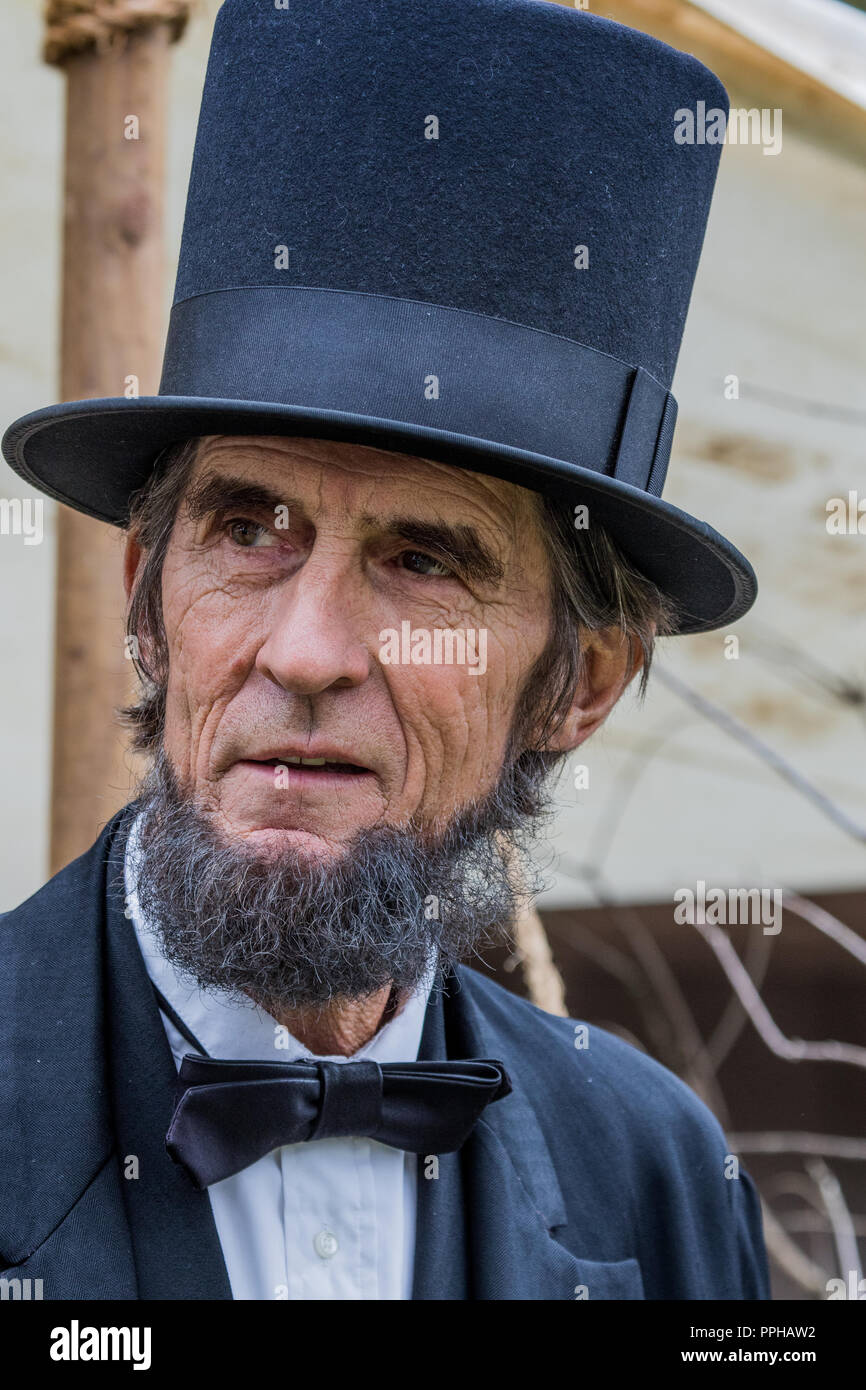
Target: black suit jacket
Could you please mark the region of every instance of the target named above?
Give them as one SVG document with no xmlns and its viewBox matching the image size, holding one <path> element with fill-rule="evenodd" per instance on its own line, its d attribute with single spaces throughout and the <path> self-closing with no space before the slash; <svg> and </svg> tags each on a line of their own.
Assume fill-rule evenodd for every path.
<svg viewBox="0 0 866 1390">
<path fill-rule="evenodd" d="M 769 1297 L 759 1202 L 749 1176 L 725 1177 L 726 1142 L 713 1116 L 675 1075 L 616 1037 L 593 1026 L 586 1049 L 575 1048 L 575 1023 L 544 1013 L 463 966 L 442 979 L 430 996 L 420 1057 L 495 1057 L 505 1063 L 514 1092 L 488 1108 L 459 1155 L 441 1155 L 438 1178 L 426 1179 L 420 1162 L 414 1299 L 751 1299 Z M 93 848 L 0 922 L 0 1263 L 6 1278 L 41 1279 L 44 1299 L 229 1299 L 232 1295 L 208 1199 L 167 1156 L 163 1142 L 173 1106 L 175 1066 L 132 925 L 124 916 L 123 851 L 130 818 L 130 807 L 112 820 Z"/>
</svg>

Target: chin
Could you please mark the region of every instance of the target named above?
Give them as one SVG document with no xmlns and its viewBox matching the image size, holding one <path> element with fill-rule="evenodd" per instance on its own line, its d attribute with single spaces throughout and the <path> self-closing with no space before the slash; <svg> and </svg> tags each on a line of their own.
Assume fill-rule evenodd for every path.
<svg viewBox="0 0 866 1390">
<path fill-rule="evenodd" d="M 227 836 L 233 844 L 246 846 L 259 857 L 269 857 L 277 860 L 288 852 L 312 863 L 321 863 L 338 859 L 346 852 L 345 847 L 319 833 L 301 828 L 261 827 L 243 831 L 235 830 Z"/>
</svg>

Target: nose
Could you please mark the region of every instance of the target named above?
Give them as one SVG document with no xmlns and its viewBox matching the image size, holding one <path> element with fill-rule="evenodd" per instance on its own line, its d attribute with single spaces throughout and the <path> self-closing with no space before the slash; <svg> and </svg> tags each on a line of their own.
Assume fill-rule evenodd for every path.
<svg viewBox="0 0 866 1390">
<path fill-rule="evenodd" d="M 308 559 L 275 597 L 270 631 L 256 658 L 256 670 L 289 693 L 310 696 L 334 688 L 350 688 L 363 684 L 370 672 L 370 652 L 359 636 L 362 620 L 358 604 L 359 578 L 350 556 L 332 550 L 318 555 L 315 547 Z"/>
</svg>

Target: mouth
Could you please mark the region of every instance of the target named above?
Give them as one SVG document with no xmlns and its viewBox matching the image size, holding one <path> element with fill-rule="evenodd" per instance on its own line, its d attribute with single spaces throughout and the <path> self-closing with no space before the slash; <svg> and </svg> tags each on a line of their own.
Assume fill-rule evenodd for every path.
<svg viewBox="0 0 866 1390">
<path fill-rule="evenodd" d="M 290 780 L 317 781 L 334 778 L 341 779 L 374 776 L 370 768 L 339 758 L 312 757 L 287 754 L 265 758 L 249 758 L 240 760 L 241 765 L 258 770 L 273 778 L 279 772 Z"/>
</svg>

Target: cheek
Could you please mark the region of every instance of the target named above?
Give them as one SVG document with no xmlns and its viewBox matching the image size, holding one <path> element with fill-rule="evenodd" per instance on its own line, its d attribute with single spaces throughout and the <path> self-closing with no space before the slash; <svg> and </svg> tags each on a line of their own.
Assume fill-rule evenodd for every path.
<svg viewBox="0 0 866 1390">
<path fill-rule="evenodd" d="M 477 674 L 473 674 L 470 665 L 420 664 L 396 665 L 384 668 L 393 703 L 404 731 L 409 758 L 407 773 L 410 783 L 424 781 L 426 796 L 434 789 L 458 789 L 461 794 L 491 784 L 500 771 L 527 658 L 526 644 L 509 633 L 504 637 L 487 630 L 486 647 L 476 649 Z"/>
<path fill-rule="evenodd" d="M 243 684 L 254 661 L 259 644 L 258 632 L 261 620 L 261 604 L 247 599 L 242 602 L 218 588 L 197 589 L 189 583 L 174 594 L 164 608 L 169 654 L 169 697 L 167 714 L 174 722 L 198 729 L 215 705 L 223 706 Z"/>
</svg>

